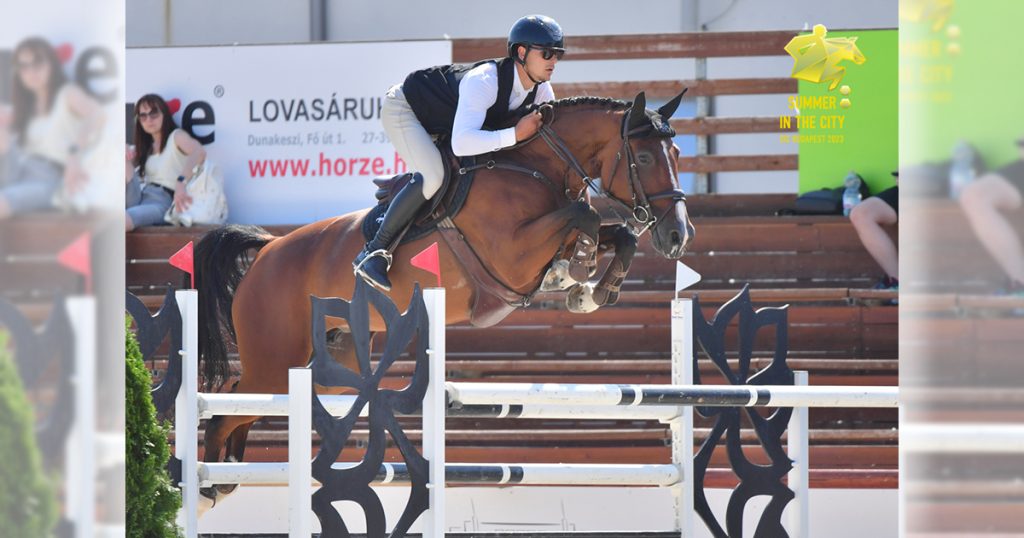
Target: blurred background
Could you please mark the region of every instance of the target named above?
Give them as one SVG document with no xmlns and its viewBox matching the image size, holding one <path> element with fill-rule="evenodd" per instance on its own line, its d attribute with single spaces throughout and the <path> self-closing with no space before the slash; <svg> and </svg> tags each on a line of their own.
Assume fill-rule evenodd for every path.
<svg viewBox="0 0 1024 538">
<path fill-rule="evenodd" d="M 5 492 L 0 510 L 2 534 L 10 536 L 113 536 L 124 535 L 124 386 L 123 219 L 121 183 L 123 150 L 124 2 L 103 0 L 98 2 L 46 1 L 33 4 L 0 2 L 0 341 L 3 395 L 0 434 L 4 448 L 0 474 Z"/>
</svg>

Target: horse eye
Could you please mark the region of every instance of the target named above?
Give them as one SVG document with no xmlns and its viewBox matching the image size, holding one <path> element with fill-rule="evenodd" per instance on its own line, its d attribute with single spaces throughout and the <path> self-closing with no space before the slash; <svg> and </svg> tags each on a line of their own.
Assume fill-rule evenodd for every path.
<svg viewBox="0 0 1024 538">
<path fill-rule="evenodd" d="M 648 152 L 639 152 L 637 155 L 637 164 L 643 166 L 648 166 L 653 164 L 654 160 L 653 155 Z"/>
</svg>

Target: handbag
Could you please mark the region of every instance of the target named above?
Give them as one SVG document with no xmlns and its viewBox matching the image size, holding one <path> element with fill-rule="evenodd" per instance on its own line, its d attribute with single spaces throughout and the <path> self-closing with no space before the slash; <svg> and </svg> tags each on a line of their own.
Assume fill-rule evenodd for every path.
<svg viewBox="0 0 1024 538">
<path fill-rule="evenodd" d="M 226 223 L 228 215 L 228 208 L 224 191 L 224 178 L 219 166 L 208 159 L 198 167 L 192 178 L 186 185 L 186 191 L 192 198 L 192 203 L 184 212 L 178 212 L 174 204 L 165 212 L 164 221 L 173 225 L 188 227 L 198 224 L 207 224 L 218 225 Z"/>
<path fill-rule="evenodd" d="M 828 188 L 807 192 L 801 195 L 797 198 L 793 207 L 793 213 L 800 215 L 819 215 L 842 214 L 842 199 L 844 188 Z"/>
<path fill-rule="evenodd" d="M 782 215 L 843 215 L 843 195 L 846 188 L 841 186 L 836 188 L 825 188 L 807 192 L 797 197 L 792 208 L 778 212 Z M 859 189 L 862 199 L 868 198 L 870 193 L 865 183 L 862 179 Z"/>
</svg>

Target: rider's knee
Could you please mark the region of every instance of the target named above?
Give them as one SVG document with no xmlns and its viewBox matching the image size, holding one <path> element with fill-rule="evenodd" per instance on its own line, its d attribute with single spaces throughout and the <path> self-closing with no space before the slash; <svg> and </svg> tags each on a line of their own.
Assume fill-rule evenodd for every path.
<svg viewBox="0 0 1024 538">
<path fill-rule="evenodd" d="M 414 174 L 419 177 L 423 185 L 422 189 L 424 197 L 428 199 L 432 198 L 435 193 L 439 190 L 443 183 L 443 179 L 440 175 L 429 173 L 423 174 L 418 172 Z"/>
</svg>

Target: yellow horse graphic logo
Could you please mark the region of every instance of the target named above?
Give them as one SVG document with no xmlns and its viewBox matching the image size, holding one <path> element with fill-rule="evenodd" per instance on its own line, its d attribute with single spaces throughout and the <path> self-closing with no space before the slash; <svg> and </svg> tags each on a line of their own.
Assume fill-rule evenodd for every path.
<svg viewBox="0 0 1024 538">
<path fill-rule="evenodd" d="M 865 62 L 866 58 L 856 45 L 857 37 L 841 38 L 826 38 L 827 30 L 825 25 L 815 25 L 811 34 L 796 36 L 785 46 L 785 51 L 795 59 L 792 77 L 817 83 L 830 81 L 829 90 L 833 90 L 839 85 L 846 71 L 845 67 L 839 65 L 840 61 L 847 60 L 859 65 Z"/>
</svg>

